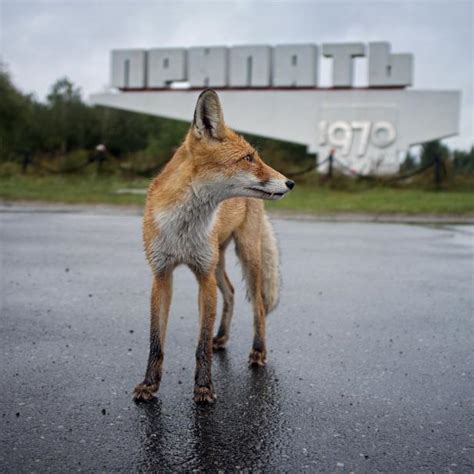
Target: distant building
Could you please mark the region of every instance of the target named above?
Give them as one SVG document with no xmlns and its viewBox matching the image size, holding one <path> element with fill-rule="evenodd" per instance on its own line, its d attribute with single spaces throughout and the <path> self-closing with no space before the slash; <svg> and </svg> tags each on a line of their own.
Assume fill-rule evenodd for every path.
<svg viewBox="0 0 474 474">
<path fill-rule="evenodd" d="M 413 56 L 409 54 L 391 54 L 389 43 L 379 42 L 366 45 L 359 43 L 323 44 L 319 47 L 312 44 L 301 45 L 213 47 L 138 49 L 112 51 L 111 85 L 117 91 L 95 94 L 91 98 L 95 104 L 176 119 L 190 121 L 198 94 L 204 88 L 211 87 L 217 90 L 223 104 L 227 125 L 240 131 L 306 145 L 310 153 L 318 153 L 321 162 L 333 148 L 335 159 L 343 171 L 377 175 L 397 173 L 399 169 L 399 155 L 411 146 L 459 134 L 460 91 L 425 91 L 406 89 L 413 84 Z M 353 58 L 366 56 L 368 50 L 368 87 L 353 87 Z M 322 55 L 332 59 L 332 87 L 318 87 L 319 51 Z M 327 162 L 321 165 L 321 171 L 325 170 Z"/>
</svg>

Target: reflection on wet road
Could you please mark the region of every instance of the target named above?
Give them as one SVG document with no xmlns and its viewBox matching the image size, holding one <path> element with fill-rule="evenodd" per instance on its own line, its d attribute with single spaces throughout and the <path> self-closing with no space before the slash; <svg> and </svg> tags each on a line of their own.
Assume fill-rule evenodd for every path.
<svg viewBox="0 0 474 474">
<path fill-rule="evenodd" d="M 284 446 L 281 439 L 284 434 L 280 412 L 278 380 L 272 370 L 251 370 L 242 375 L 232 369 L 224 352 L 219 352 L 216 357 L 216 366 L 215 375 L 220 378 L 220 390 L 219 403 L 211 407 L 203 407 L 195 406 L 187 401 L 183 406 L 189 425 L 178 426 L 175 419 L 183 414 L 163 413 L 163 405 L 160 400 L 150 405 L 139 405 L 139 411 L 143 417 L 140 426 L 140 436 L 143 442 L 142 448 L 137 460 L 137 468 L 148 471 L 160 468 L 167 470 L 179 469 L 190 471 L 206 466 L 225 469 L 226 465 L 222 460 L 231 462 L 235 469 L 243 469 L 247 466 L 260 470 L 265 468 Z"/>
</svg>

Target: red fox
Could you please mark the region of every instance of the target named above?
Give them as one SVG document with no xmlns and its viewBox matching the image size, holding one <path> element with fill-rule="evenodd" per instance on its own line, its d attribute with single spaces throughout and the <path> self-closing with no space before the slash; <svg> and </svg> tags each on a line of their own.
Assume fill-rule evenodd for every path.
<svg viewBox="0 0 474 474">
<path fill-rule="evenodd" d="M 224 348 L 228 338 L 234 303 L 234 289 L 225 271 L 225 251 L 231 240 L 235 242 L 236 252 L 241 263 L 254 313 L 254 337 L 249 359 L 251 365 L 264 366 L 266 362 L 265 317 L 278 303 L 280 278 L 279 271 L 279 256 L 274 232 L 264 210 L 263 201 L 280 199 L 293 188 L 294 183 L 262 161 L 257 152 L 245 139 L 226 127 L 219 99 L 215 91 L 207 89 L 198 98 L 192 124 L 183 143 L 161 172 L 150 184 L 145 204 L 143 231 L 145 252 L 153 273 L 151 297 L 151 324 L 149 357 L 144 381 L 134 388 L 134 400 L 139 401 L 152 400 L 161 382 L 165 337 L 172 292 L 172 274 L 177 265 L 186 264 L 195 275 L 199 285 L 199 340 L 197 345 L 194 396 L 195 402 L 212 403 L 215 397 L 211 376 L 212 351 Z M 216 315 L 217 287 L 223 296 L 223 312 L 217 336 L 212 337 Z"/>
</svg>

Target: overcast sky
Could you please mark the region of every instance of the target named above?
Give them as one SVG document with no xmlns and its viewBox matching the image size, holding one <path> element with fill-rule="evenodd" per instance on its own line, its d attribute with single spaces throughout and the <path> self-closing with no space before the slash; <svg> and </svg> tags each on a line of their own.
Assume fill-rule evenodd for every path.
<svg viewBox="0 0 474 474">
<path fill-rule="evenodd" d="M 458 89 L 462 91 L 461 137 L 446 140 L 451 146 L 467 148 L 472 145 L 474 138 L 473 124 L 474 44 L 473 28 L 474 18 L 474 0 L 462 1 L 354 1 L 303 2 L 235 1 L 231 2 L 110 0 L 76 0 L 48 1 L 0 0 L 0 58 L 7 66 L 16 85 L 26 92 L 33 92 L 42 100 L 53 82 L 66 75 L 83 90 L 84 96 L 103 89 L 109 84 L 109 51 L 118 48 L 146 48 L 172 46 L 300 43 L 390 41 L 393 52 L 412 52 L 415 58 L 415 89 Z M 356 85 L 364 85 L 366 78 L 366 60 L 357 60 Z M 321 85 L 329 85 L 329 65 L 322 61 Z"/>
</svg>

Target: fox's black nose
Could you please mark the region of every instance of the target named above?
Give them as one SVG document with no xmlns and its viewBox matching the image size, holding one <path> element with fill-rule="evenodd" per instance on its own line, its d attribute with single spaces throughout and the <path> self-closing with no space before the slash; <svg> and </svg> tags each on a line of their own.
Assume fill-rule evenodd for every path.
<svg viewBox="0 0 474 474">
<path fill-rule="evenodd" d="M 295 182 L 293 180 L 288 180 L 286 181 L 286 185 L 290 190 L 294 188 Z"/>
</svg>

